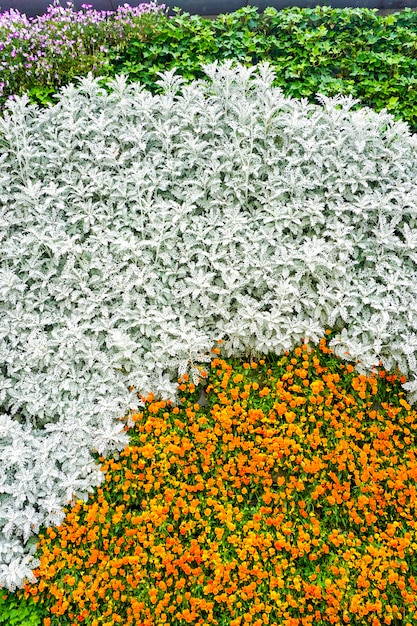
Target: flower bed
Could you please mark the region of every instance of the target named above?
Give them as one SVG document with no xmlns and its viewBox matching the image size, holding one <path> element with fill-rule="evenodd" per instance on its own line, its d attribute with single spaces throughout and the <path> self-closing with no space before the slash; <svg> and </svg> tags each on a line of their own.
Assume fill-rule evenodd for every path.
<svg viewBox="0 0 417 626">
<path fill-rule="evenodd" d="M 352 366 L 338 360 L 322 339 L 318 348 L 304 344 L 279 359 L 268 357 L 250 363 L 214 358 L 206 384 L 208 408 L 198 405 L 199 390 L 185 375 L 178 386 L 182 397 L 178 406 L 148 396 L 144 410 L 134 415 L 129 444 L 117 457 L 100 458 L 107 481 L 86 502 L 78 501 L 59 528 L 42 532 L 39 547 L 40 566 L 35 572 L 39 582 L 24 591 L 49 611 L 45 626 L 69 624 L 158 626 L 165 624 L 287 626 L 326 624 L 413 625 L 417 619 L 417 541 L 416 442 L 417 414 L 405 401 L 399 378 L 380 369 L 369 376 L 358 375 Z"/>
<path fill-rule="evenodd" d="M 77 76 L 81 76 L 90 71 L 94 73 L 106 73 L 110 49 L 115 49 L 119 45 L 127 45 L 131 37 L 140 38 L 142 30 L 146 30 L 149 21 L 156 23 L 160 14 L 164 11 L 164 5 L 158 6 L 154 3 L 143 3 L 136 7 L 123 6 L 114 11 L 95 11 L 91 5 L 85 4 L 80 11 L 75 11 L 72 3 L 68 2 L 65 8 L 56 2 L 49 6 L 45 14 L 34 18 L 29 18 L 12 9 L 0 15 L 0 67 L 2 71 L 0 83 L 0 102 L 26 92 L 35 100 L 43 104 L 54 102 L 53 95 L 60 86 L 67 84 Z"/>
</svg>

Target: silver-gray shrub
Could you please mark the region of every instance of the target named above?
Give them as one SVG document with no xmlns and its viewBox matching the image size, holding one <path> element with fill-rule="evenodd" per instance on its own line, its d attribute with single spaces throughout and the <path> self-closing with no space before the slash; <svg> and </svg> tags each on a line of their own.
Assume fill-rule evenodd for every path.
<svg viewBox="0 0 417 626">
<path fill-rule="evenodd" d="M 0 585 L 12 589 L 32 574 L 35 540 L 40 527 L 62 521 L 62 507 L 76 497 L 85 497 L 103 478 L 90 452 L 118 452 L 128 441 L 120 419 L 135 407 L 136 392 L 174 398 L 177 372 L 190 368 L 192 375 L 218 339 L 224 339 L 225 355 L 284 351 L 304 338 L 316 342 L 328 326 L 340 330 L 333 342 L 335 352 L 367 371 L 381 361 L 389 369 L 396 365 L 407 375 L 411 402 L 417 398 L 416 356 L 417 352 L 417 143 L 405 124 L 395 123 L 390 114 L 353 109 L 351 98 L 321 99 L 318 105 L 285 98 L 280 90 L 272 87 L 273 73 L 267 64 L 250 69 L 212 64 L 205 69 L 212 82 L 198 81 L 186 87 L 174 73 L 163 74 L 164 94 L 155 96 L 117 76 L 108 95 L 91 76 L 62 90 L 56 105 L 41 112 L 24 97 L 9 105 L 0 127 L 0 402 Z"/>
</svg>

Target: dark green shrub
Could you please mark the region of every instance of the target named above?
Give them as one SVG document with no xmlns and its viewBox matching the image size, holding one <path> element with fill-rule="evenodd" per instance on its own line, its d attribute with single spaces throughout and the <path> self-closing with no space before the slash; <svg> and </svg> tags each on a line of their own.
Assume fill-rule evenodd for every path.
<svg viewBox="0 0 417 626">
<path fill-rule="evenodd" d="M 153 91 L 157 91 L 154 84 L 158 78 L 157 73 L 176 66 L 187 81 L 205 77 L 201 69 L 202 64 L 212 62 L 219 57 L 219 49 L 216 41 L 215 32 L 210 20 L 177 12 L 174 18 L 153 20 L 153 29 L 148 31 L 147 37 L 141 36 L 132 39 L 122 50 L 110 51 L 109 56 L 111 67 L 110 74 L 125 73 L 129 75 L 131 79 L 140 81 Z"/>
<path fill-rule="evenodd" d="M 314 9 L 291 8 L 278 11 L 270 7 L 260 14 L 256 7 L 246 6 L 232 14 L 220 15 L 214 21 L 178 12 L 169 20 L 159 20 L 145 38 L 132 39 L 120 54 L 110 53 L 110 74 L 125 72 L 134 80 L 141 80 L 151 91 L 156 91 L 154 83 L 157 72 L 174 67 L 188 80 L 202 77 L 201 64 L 217 60 L 234 59 L 249 66 L 264 60 L 269 60 L 277 71 L 276 85 L 281 87 L 287 95 L 294 97 L 306 97 L 313 101 L 317 92 L 327 95 L 351 94 L 365 105 L 380 110 L 384 108 L 410 123 L 413 128 L 417 127 L 417 106 L 414 95 L 417 78 L 417 19 L 412 11 L 381 17 L 372 9 L 333 9 L 329 7 L 318 7 Z"/>
</svg>

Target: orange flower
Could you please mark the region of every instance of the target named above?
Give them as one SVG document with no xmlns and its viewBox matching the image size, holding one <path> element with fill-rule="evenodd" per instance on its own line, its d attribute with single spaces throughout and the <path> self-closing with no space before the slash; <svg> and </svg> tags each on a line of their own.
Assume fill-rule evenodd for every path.
<svg viewBox="0 0 417 626">
<path fill-rule="evenodd" d="M 75 623 L 157 626 L 171 623 L 214 624 L 229 616 L 232 626 L 295 623 L 305 626 L 353 623 L 376 626 L 375 620 L 415 619 L 409 610 L 417 585 L 408 567 L 415 557 L 417 524 L 415 520 L 417 464 L 415 450 L 417 416 L 396 386 L 394 402 L 385 401 L 386 376 L 352 376 L 350 367 L 336 360 L 323 340 L 317 350 L 304 345 L 277 361 L 261 359 L 257 367 L 234 365 L 220 358 L 213 360 L 206 391 L 210 396 L 210 408 L 200 407 L 193 398 L 195 387 L 182 378 L 183 402 L 176 408 L 151 396 L 129 433 L 131 443 L 116 459 L 100 457 L 106 478 L 87 504 L 77 502 L 59 529 L 48 529 L 40 536 L 38 582 L 25 588 L 26 595 L 43 601 L 50 617 L 48 626 L 59 626 L 66 620 Z M 375 409 L 374 398 L 379 391 L 384 401 Z M 399 385 L 398 377 L 388 384 Z"/>
<path fill-rule="evenodd" d="M 310 384 L 310 388 L 315 395 L 317 395 L 320 393 L 324 390 L 324 383 L 320 380 L 316 380 L 311 383 Z"/>
</svg>

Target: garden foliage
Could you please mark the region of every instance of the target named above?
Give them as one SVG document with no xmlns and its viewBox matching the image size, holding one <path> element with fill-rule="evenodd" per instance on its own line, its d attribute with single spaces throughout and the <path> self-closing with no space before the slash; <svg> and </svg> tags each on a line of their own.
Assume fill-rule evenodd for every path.
<svg viewBox="0 0 417 626">
<path fill-rule="evenodd" d="M 280 86 L 288 96 L 305 97 L 314 102 L 316 92 L 331 96 L 342 93 L 353 95 L 360 103 L 378 110 L 386 108 L 399 118 L 407 121 L 414 131 L 417 127 L 417 107 L 415 97 L 417 82 L 417 22 L 415 10 L 380 17 L 374 9 L 335 9 L 325 6 L 307 10 L 293 7 L 278 11 L 270 7 L 261 14 L 254 6 L 246 6 L 231 14 L 221 15 L 212 20 L 175 11 L 170 18 L 163 6 L 150 3 L 134 7 L 119 7 L 116 13 L 95 11 L 87 5 L 80 11 L 75 11 L 70 3 L 66 8 L 51 6 L 45 16 L 30 20 L 13 10 L 0 17 L 0 104 L 14 94 L 28 92 L 32 101 L 41 103 L 54 102 L 53 95 L 61 85 L 89 71 L 102 77 L 105 85 L 109 76 L 126 73 L 132 81 L 139 81 L 153 92 L 160 88 L 156 83 L 158 73 L 175 67 L 187 82 L 205 76 L 202 65 L 218 60 L 234 59 L 249 66 L 268 60 L 276 72 L 274 86 Z"/>
<path fill-rule="evenodd" d="M 0 626 L 41 626 L 42 620 L 39 609 L 30 596 L 28 599 L 23 598 L 19 598 L 14 594 L 6 593 L 5 590 L 0 590 Z"/>
<path fill-rule="evenodd" d="M 248 66 L 268 60 L 274 69 L 276 76 L 274 85 L 282 88 L 285 94 L 294 97 L 307 97 L 314 102 L 316 92 L 327 95 L 351 94 L 363 104 L 378 110 L 386 108 L 410 123 L 413 128 L 417 128 L 417 108 L 414 95 L 417 85 L 417 22 L 415 12 L 409 11 L 387 16 L 379 16 L 375 10 L 363 9 L 336 9 L 329 7 L 316 7 L 312 9 L 293 7 L 278 11 L 269 7 L 261 14 L 255 6 L 246 6 L 231 14 L 221 15 L 212 20 L 177 12 L 170 20 L 158 19 L 146 36 L 133 37 L 126 45 L 118 45 L 109 49 L 110 64 L 109 71 L 128 74 L 132 79 L 142 81 L 151 89 L 155 89 L 154 81 L 156 72 L 174 67 L 188 80 L 203 77 L 201 64 L 219 60 L 234 59 Z"/>
<path fill-rule="evenodd" d="M 352 98 L 321 99 L 320 105 L 286 98 L 272 83 L 275 75 L 267 63 L 250 69 L 229 64 L 206 66 L 209 79 L 186 85 L 171 71 L 159 81 L 163 93 L 156 96 L 118 76 L 109 94 L 90 76 L 62 90 L 57 105 L 41 111 L 24 97 L 10 103 L 0 126 L 0 387 L 1 417 L 0 584 L 13 590 L 37 563 L 31 559 L 39 526 L 58 524 L 63 520 L 62 506 L 97 486 L 103 478 L 90 452 L 105 454 L 124 447 L 128 440 L 119 419 L 138 406 L 137 393 L 175 397 L 177 372 L 199 377 L 198 363 L 210 359 L 209 351 L 218 338 L 224 339 L 225 355 L 264 352 L 282 353 L 304 338 L 317 342 L 328 326 L 339 330 L 332 341 L 335 353 L 352 361 L 365 371 L 382 362 L 388 371 L 397 365 L 409 379 L 406 387 L 413 402 L 417 397 L 416 224 L 417 167 L 416 142 L 405 124 L 394 122 L 392 116 L 367 109 L 352 111 Z"/>
</svg>

